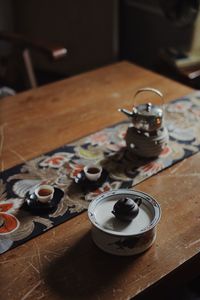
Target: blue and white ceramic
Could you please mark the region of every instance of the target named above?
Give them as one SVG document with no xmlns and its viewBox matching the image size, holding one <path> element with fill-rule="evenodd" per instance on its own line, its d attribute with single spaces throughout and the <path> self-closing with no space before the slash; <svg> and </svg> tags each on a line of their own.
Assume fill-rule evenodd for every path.
<svg viewBox="0 0 200 300">
<path fill-rule="evenodd" d="M 88 215 L 92 225 L 92 237 L 95 244 L 104 251 L 116 255 L 128 256 L 141 253 L 148 249 L 154 242 L 156 237 L 156 226 L 160 219 L 161 213 L 161 208 L 157 201 L 149 195 L 139 191 L 124 189 L 120 189 L 107 192 L 100 195 L 91 202 L 88 209 Z M 141 204 L 139 208 L 139 212 L 133 220 L 129 222 L 120 220 L 115 217 L 112 212 L 115 203 L 120 199 L 126 197 L 134 199 L 141 197 Z"/>
</svg>

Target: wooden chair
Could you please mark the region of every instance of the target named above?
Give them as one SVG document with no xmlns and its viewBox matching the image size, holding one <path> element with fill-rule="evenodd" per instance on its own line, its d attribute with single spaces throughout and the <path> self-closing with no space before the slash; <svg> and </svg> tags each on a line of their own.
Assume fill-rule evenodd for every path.
<svg viewBox="0 0 200 300">
<path fill-rule="evenodd" d="M 38 85 L 32 61 L 30 52 L 33 50 L 41 53 L 45 56 L 51 61 L 60 59 L 64 57 L 67 53 L 67 48 L 63 47 L 46 44 L 42 42 L 27 39 L 23 35 L 15 34 L 8 32 L 4 31 L 0 31 L 0 40 L 5 42 L 11 44 L 12 48 L 11 54 L 6 58 L 2 59 L 4 66 L 4 70 L 0 75 L 0 83 L 1 87 L 5 85 L 12 85 L 12 80 L 9 79 L 9 73 L 14 77 L 14 72 L 12 69 L 16 62 L 18 62 L 18 68 L 22 61 L 22 63 L 26 79 L 26 88 L 34 88 Z"/>
</svg>

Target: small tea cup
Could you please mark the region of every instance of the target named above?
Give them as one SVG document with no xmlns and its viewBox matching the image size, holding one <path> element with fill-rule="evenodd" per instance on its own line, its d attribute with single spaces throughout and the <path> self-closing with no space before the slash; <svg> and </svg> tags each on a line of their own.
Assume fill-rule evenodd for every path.
<svg viewBox="0 0 200 300">
<path fill-rule="evenodd" d="M 88 180 L 93 181 L 97 181 L 100 177 L 102 172 L 102 168 L 101 166 L 93 165 L 89 165 L 85 166 L 83 170 L 84 170 L 85 176 L 86 176 Z"/>
<path fill-rule="evenodd" d="M 53 197 L 54 193 L 54 189 L 51 185 L 43 184 L 45 185 L 40 185 L 40 186 L 36 188 L 35 193 L 35 194 L 37 198 L 40 202 L 45 203 L 49 202 Z"/>
</svg>

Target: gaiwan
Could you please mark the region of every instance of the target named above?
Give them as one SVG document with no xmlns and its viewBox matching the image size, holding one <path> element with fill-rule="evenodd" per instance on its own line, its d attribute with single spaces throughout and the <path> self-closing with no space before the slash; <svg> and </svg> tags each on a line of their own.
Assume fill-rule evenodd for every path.
<svg viewBox="0 0 200 300">
<path fill-rule="evenodd" d="M 102 194 L 91 202 L 88 209 L 88 215 L 92 225 L 92 237 L 95 244 L 104 251 L 116 255 L 128 256 L 141 253 L 148 249 L 154 242 L 156 237 L 156 226 L 160 219 L 161 214 L 161 210 L 158 202 L 149 195 L 139 191 L 123 189 L 111 191 Z"/>
</svg>

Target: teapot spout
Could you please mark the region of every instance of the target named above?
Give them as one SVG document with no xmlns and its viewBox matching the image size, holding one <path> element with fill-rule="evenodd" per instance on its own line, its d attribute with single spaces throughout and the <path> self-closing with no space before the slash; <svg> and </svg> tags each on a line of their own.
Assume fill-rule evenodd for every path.
<svg viewBox="0 0 200 300">
<path fill-rule="evenodd" d="M 129 117 L 133 117 L 133 113 L 125 109 L 118 109 L 118 111 L 123 113 L 127 116 Z"/>
</svg>

